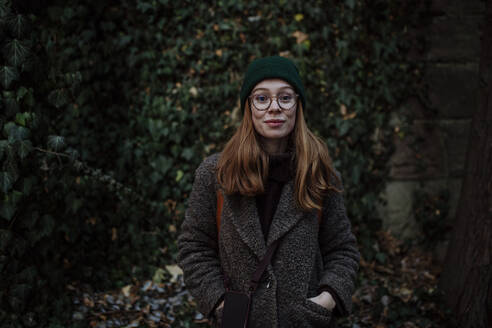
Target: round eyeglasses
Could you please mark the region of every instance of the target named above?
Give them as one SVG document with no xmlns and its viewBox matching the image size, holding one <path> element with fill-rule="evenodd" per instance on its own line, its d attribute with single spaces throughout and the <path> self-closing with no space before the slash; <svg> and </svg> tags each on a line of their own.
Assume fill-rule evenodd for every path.
<svg viewBox="0 0 492 328">
<path fill-rule="evenodd" d="M 289 110 L 295 107 L 297 103 L 298 94 L 290 93 L 281 93 L 275 96 L 271 96 L 267 94 L 261 93 L 253 94 L 248 97 L 250 101 L 253 105 L 258 111 L 266 111 L 270 107 L 273 100 L 275 98 L 279 107 L 283 110 Z"/>
</svg>

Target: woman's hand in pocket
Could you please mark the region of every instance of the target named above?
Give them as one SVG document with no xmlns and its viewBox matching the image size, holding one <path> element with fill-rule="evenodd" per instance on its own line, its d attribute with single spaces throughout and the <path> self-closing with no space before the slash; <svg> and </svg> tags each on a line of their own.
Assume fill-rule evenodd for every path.
<svg viewBox="0 0 492 328">
<path fill-rule="evenodd" d="M 324 291 L 315 297 L 309 298 L 309 300 L 331 311 L 335 308 L 336 304 L 334 299 L 330 293 L 326 291 Z"/>
<path fill-rule="evenodd" d="M 217 323 L 217 327 L 221 327 L 222 325 L 222 317 L 223 313 L 224 301 L 223 301 L 216 307 L 215 311 L 215 315 Z"/>
</svg>

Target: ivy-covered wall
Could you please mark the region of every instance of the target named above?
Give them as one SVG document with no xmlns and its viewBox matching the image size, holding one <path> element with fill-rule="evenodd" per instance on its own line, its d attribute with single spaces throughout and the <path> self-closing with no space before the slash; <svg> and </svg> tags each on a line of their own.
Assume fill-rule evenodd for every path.
<svg viewBox="0 0 492 328">
<path fill-rule="evenodd" d="M 388 162 L 393 149 L 393 137 L 407 134 L 405 117 L 398 130 L 391 127 L 391 116 L 401 110 L 401 104 L 418 87 L 422 69 L 408 54 L 418 41 L 409 33 L 419 25 L 418 2 L 336 0 L 330 1 L 248 1 L 224 0 L 213 3 L 189 1 L 148 0 L 111 2 L 82 0 L 22 1 L 0 0 L 0 38 L 2 42 L 0 80 L 0 321 L 11 327 L 31 327 L 66 322 L 70 306 L 65 287 L 70 282 L 90 283 L 96 289 L 121 286 L 133 278 L 148 277 L 156 268 L 175 261 L 176 239 L 193 179 L 193 172 L 204 156 L 220 150 L 238 123 L 238 94 L 242 76 L 248 63 L 256 57 L 279 54 L 289 57 L 298 64 L 307 90 L 307 117 L 309 126 L 327 142 L 335 164 L 343 176 L 349 213 L 365 260 L 385 262 L 374 237 L 382 222 L 376 206 L 388 177 Z"/>
</svg>

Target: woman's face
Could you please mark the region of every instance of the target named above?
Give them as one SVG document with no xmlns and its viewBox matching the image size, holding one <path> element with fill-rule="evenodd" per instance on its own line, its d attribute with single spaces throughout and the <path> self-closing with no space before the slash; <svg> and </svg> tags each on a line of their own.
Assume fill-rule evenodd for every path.
<svg viewBox="0 0 492 328">
<path fill-rule="evenodd" d="M 293 108 L 286 110 L 280 108 L 276 98 L 273 98 L 269 108 L 263 111 L 257 110 L 250 99 L 250 107 L 252 114 L 252 119 L 255 130 L 263 137 L 266 142 L 275 139 L 286 139 L 293 129 L 295 125 L 296 117 L 297 103 Z M 278 96 L 287 93 L 295 96 L 294 88 L 290 84 L 283 80 L 275 78 L 276 79 L 266 79 L 257 84 L 252 90 L 251 95 L 261 94 L 270 96 Z"/>
</svg>

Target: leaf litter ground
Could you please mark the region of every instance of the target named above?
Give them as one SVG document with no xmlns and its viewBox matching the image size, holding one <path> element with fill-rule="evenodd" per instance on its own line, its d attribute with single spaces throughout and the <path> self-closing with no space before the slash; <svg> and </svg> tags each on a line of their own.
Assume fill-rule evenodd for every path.
<svg viewBox="0 0 492 328">
<path fill-rule="evenodd" d="M 441 268 L 434 260 L 431 253 L 417 246 L 407 247 L 388 232 L 380 231 L 378 235 L 379 253 L 385 256 L 377 261 L 367 261 L 361 258 L 358 280 L 358 286 L 353 296 L 353 314 L 339 321 L 341 327 L 360 328 L 365 327 L 388 328 L 396 327 L 413 328 L 445 327 L 449 325 L 449 311 L 441 307 L 437 284 Z M 141 282 L 137 281 L 120 289 L 103 292 L 91 292 L 90 287 L 73 284 L 67 287 L 72 292 L 75 309 L 72 316 L 73 321 L 81 322 L 86 321 L 90 327 L 102 328 L 111 327 L 208 327 L 209 323 L 201 314 L 195 311 L 195 304 L 192 297 L 185 288 L 180 269 L 175 265 L 168 265 L 165 270 L 159 269 L 151 280 Z"/>
</svg>

